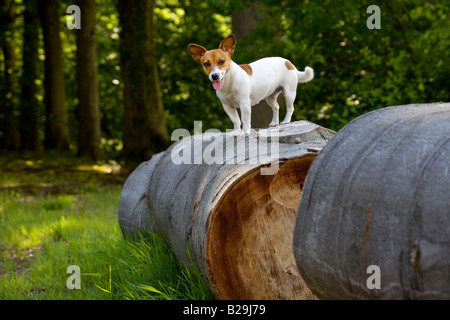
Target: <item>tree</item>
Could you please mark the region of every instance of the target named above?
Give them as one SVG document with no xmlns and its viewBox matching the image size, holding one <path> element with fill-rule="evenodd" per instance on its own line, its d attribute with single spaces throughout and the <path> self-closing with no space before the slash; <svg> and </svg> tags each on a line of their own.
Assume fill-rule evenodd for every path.
<svg viewBox="0 0 450 320">
<path fill-rule="evenodd" d="M 1 1 L 0 8 L 0 16 L 1 20 L 0 29 L 0 47 L 3 51 L 4 69 L 4 75 L 0 103 L 0 112 L 2 113 L 0 118 L 3 131 L 1 137 L 2 142 L 7 148 L 17 150 L 20 146 L 20 135 L 18 127 L 17 114 L 18 103 L 17 99 L 18 95 L 18 83 L 17 75 L 18 71 L 16 63 L 16 54 L 13 34 L 15 9 L 14 0 Z"/>
<path fill-rule="evenodd" d="M 232 30 L 238 41 L 246 36 L 250 36 L 253 29 L 258 27 L 260 20 L 267 16 L 262 10 L 263 6 L 260 0 L 249 4 L 246 8 L 242 9 L 237 8 L 232 11 Z M 267 127 L 272 119 L 273 113 L 271 107 L 264 100 L 252 107 L 251 120 L 253 128 L 263 128 Z M 240 46 L 240 50 L 249 50 L 251 46 Z M 244 63 L 249 63 L 253 61 L 248 61 Z"/>
<path fill-rule="evenodd" d="M 78 129 L 78 154 L 87 156 L 94 160 L 98 160 L 104 157 L 104 153 L 100 147 L 100 141 L 101 137 L 98 94 L 97 71 L 96 63 L 97 59 L 95 31 L 96 22 L 95 17 L 95 0 L 79 0 L 78 3 L 82 13 L 81 28 L 77 30 L 77 73 L 78 97 L 79 103 L 77 111 Z"/>
<path fill-rule="evenodd" d="M 39 22 L 38 3 L 34 0 L 24 0 L 23 3 L 25 7 L 23 14 L 24 15 L 23 38 L 23 69 L 21 79 L 21 96 L 20 107 L 21 115 L 20 119 L 21 145 L 22 149 L 39 152 L 42 147 L 40 136 L 40 105 L 37 97 L 38 87 L 35 80 L 39 78 L 39 69 L 40 63 L 38 51 L 39 49 L 39 33 L 40 27 Z"/>
<path fill-rule="evenodd" d="M 45 78 L 44 82 L 45 92 L 45 110 L 46 119 L 45 132 L 45 148 L 52 149 L 62 150 L 67 148 L 69 144 L 69 135 L 67 119 L 67 109 L 65 103 L 65 85 L 64 80 L 62 50 L 60 35 L 60 23 L 57 0 L 44 0 L 39 2 L 40 15 L 44 38 L 45 58 Z"/>
<path fill-rule="evenodd" d="M 148 159 L 151 155 L 162 150 L 167 147 L 168 137 L 164 114 L 163 106 L 161 101 L 154 43 L 153 0 L 118 0 L 118 8 L 120 25 L 122 29 L 120 34 L 121 40 L 119 50 L 123 84 L 124 88 L 123 95 L 124 102 L 123 137 L 123 151 L 122 156 L 127 159 L 142 160 Z"/>
</svg>

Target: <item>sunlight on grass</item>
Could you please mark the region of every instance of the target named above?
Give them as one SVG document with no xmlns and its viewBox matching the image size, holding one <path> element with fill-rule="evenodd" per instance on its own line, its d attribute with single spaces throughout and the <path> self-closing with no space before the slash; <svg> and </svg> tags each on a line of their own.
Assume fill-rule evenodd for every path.
<svg viewBox="0 0 450 320">
<path fill-rule="evenodd" d="M 109 174 L 114 172 L 115 171 L 120 170 L 120 166 L 116 165 L 109 165 L 111 164 L 105 165 L 107 164 L 101 165 L 90 165 L 80 164 L 75 167 L 75 170 L 82 171 L 89 171 Z"/>
<path fill-rule="evenodd" d="M 96 180 L 86 181 L 86 171 L 74 171 L 70 179 L 84 181 L 80 187 L 67 189 L 73 193 L 65 193 L 65 189 L 53 188 L 57 193 L 41 193 L 38 188 L 30 194 L 27 189 L 0 189 L 0 299 L 176 299 L 213 299 L 211 294 L 196 268 L 188 269 L 179 265 L 166 242 L 157 235 L 147 234 L 137 241 L 128 241 L 123 238 L 118 223 L 117 212 L 122 184 L 110 185 L 99 184 Z M 59 185 L 61 177 L 49 174 L 48 168 L 57 173 L 56 169 L 44 161 L 31 159 L 26 161 L 16 160 L 22 166 L 45 168 L 46 177 L 52 186 Z M 69 265 L 78 265 L 81 271 L 81 290 L 71 290 L 67 288 L 66 283 L 69 276 L 66 272 Z M 113 177 L 115 172 L 109 173 L 102 165 L 80 164 L 66 163 L 67 167 L 98 171 Z M 40 184 L 39 177 L 43 176 L 41 171 L 27 172 L 26 178 L 36 184 Z M 11 171 L 8 179 L 13 183 L 17 183 L 25 177 Z"/>
<path fill-rule="evenodd" d="M 117 225 L 116 214 L 118 200 L 121 188 L 117 187 L 86 195 L 83 199 L 78 198 L 75 204 L 75 197 L 66 195 L 62 196 L 33 197 L 26 199 L 12 199 L 0 193 L 0 202 L 4 204 L 0 228 L 0 299 L 19 299 L 36 298 L 49 299 L 88 298 L 96 295 L 87 287 L 88 292 L 72 291 L 65 288 L 67 267 L 82 257 L 89 258 L 86 253 L 95 252 L 98 243 L 107 243 L 120 238 L 120 231 Z M 20 285 L 12 285 L 13 279 L 17 279 Z"/>
</svg>

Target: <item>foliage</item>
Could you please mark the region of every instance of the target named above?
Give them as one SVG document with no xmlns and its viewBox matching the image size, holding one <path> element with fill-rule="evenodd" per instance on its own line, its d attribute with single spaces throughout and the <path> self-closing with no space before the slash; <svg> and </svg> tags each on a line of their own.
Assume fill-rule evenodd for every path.
<svg viewBox="0 0 450 320">
<path fill-rule="evenodd" d="M 315 80 L 299 87 L 294 119 L 306 119 L 337 130 L 354 118 L 369 111 L 391 105 L 449 100 L 450 74 L 448 65 L 450 36 L 449 13 L 450 1 L 420 1 L 416 0 L 396 1 L 371 1 L 381 9 L 381 29 L 369 30 L 365 24 L 371 13 L 366 13 L 368 4 L 352 0 L 326 1 L 297 0 L 261 0 L 266 16 L 250 34 L 238 42 L 234 59 L 239 63 L 247 63 L 265 56 L 283 56 L 289 59 L 301 70 L 307 65 L 315 68 Z M 188 43 L 197 43 L 209 48 L 216 48 L 224 36 L 231 33 L 231 12 L 251 6 L 252 0 L 212 0 L 207 2 L 198 0 L 155 0 L 155 36 L 161 91 L 169 132 L 181 127 L 192 130 L 194 120 L 201 120 L 205 130 L 212 127 L 224 130 L 232 126 L 201 68 L 190 56 L 187 50 Z M 115 1 L 97 0 L 98 81 L 101 115 L 102 143 L 111 158 L 117 156 L 121 149 L 123 105 L 118 46 L 120 39 L 120 28 Z M 66 19 L 65 10 L 71 3 L 67 0 L 60 1 L 67 102 L 69 109 L 72 141 L 76 141 L 77 130 L 75 114 L 77 108 L 76 87 L 76 50 L 75 31 L 64 27 Z M 17 59 L 17 77 L 20 78 L 23 13 L 23 4 L 17 0 L 13 33 L 15 40 Z M 41 65 L 38 98 L 42 103 L 42 69 Z M 3 69 L 3 56 L 0 55 L 0 63 Z M 41 60 L 44 53 L 40 48 Z"/>
<path fill-rule="evenodd" d="M 383 107 L 402 104 L 443 101 L 449 101 L 449 83 L 450 68 L 444 65 L 449 59 L 450 28 L 449 17 L 450 1 L 373 1 L 369 4 L 379 5 L 381 13 L 381 29 L 367 29 L 366 22 L 372 13 L 366 13 L 368 3 L 353 1 L 332 1 L 286 0 L 280 1 L 264 0 L 268 17 L 260 28 L 255 29 L 247 41 L 251 41 L 257 55 L 280 55 L 289 59 L 301 69 L 308 65 L 315 69 L 315 80 L 303 86 L 300 85 L 295 115 L 297 119 L 307 119 L 332 129 L 337 130 L 354 118 L 369 111 Z M 268 36 L 279 40 L 267 42 Z"/>
<path fill-rule="evenodd" d="M 185 128 L 193 131 L 194 120 L 202 120 L 205 128 L 217 128 L 222 129 L 229 128 L 231 124 L 200 66 L 192 58 L 187 48 L 190 43 L 197 43 L 211 49 L 217 48 L 223 38 L 231 32 L 231 25 L 230 12 L 224 12 L 219 2 L 195 0 L 189 1 L 164 1 L 158 0 L 156 4 L 155 12 L 156 26 L 156 43 L 160 69 L 160 81 L 163 103 L 168 121 L 169 133 L 178 128 Z"/>
</svg>

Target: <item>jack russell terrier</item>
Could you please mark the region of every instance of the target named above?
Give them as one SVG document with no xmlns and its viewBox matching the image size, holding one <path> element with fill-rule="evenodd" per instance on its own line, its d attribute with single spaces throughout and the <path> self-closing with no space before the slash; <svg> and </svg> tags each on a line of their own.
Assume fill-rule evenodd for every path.
<svg viewBox="0 0 450 320">
<path fill-rule="evenodd" d="M 290 123 L 294 108 L 294 103 L 298 83 L 304 83 L 314 79 L 314 72 L 312 68 L 306 66 L 304 72 L 298 71 L 289 60 L 278 57 L 270 57 L 261 59 L 248 64 L 238 65 L 230 57 L 234 53 L 236 40 L 234 35 L 230 35 L 222 41 L 218 49 L 208 50 L 201 46 L 194 44 L 189 44 L 189 51 L 194 59 L 202 64 L 205 73 L 209 78 L 226 112 L 234 125 L 234 129 L 230 134 L 238 136 L 241 132 L 241 122 L 236 108 L 241 108 L 241 114 L 244 134 L 250 134 L 251 107 L 265 99 L 273 111 L 273 117 L 270 126 L 275 126 L 279 124 L 279 105 L 277 101 L 279 95 L 282 91 L 285 98 L 287 111 L 283 123 Z"/>
</svg>

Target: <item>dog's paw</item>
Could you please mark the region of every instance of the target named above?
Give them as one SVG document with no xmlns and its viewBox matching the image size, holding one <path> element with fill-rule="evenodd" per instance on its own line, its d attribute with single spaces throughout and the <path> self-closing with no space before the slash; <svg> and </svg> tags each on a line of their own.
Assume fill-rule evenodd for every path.
<svg viewBox="0 0 450 320">
<path fill-rule="evenodd" d="M 241 134 L 241 130 L 240 129 L 236 129 L 228 133 L 230 136 L 237 136 Z"/>
<path fill-rule="evenodd" d="M 278 125 L 280 123 L 272 121 L 269 125 L 269 127 L 273 127 Z"/>
<path fill-rule="evenodd" d="M 249 128 L 250 129 L 245 129 L 244 132 L 245 135 L 250 135 L 251 133 L 251 129 Z"/>
<path fill-rule="evenodd" d="M 289 121 L 285 120 L 280 123 L 281 124 L 287 124 L 291 122 L 292 121 Z"/>
</svg>

